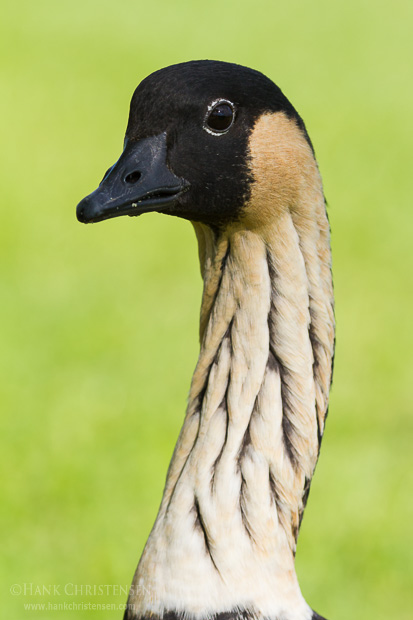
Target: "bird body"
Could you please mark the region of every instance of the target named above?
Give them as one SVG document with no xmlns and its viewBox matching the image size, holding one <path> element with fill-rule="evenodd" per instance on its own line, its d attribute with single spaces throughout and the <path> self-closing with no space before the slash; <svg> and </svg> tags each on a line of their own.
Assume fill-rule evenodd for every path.
<svg viewBox="0 0 413 620">
<path fill-rule="evenodd" d="M 150 618 L 238 619 L 307 620 L 318 618 L 304 600 L 293 568 L 297 537 L 319 451 L 327 411 L 334 347 L 334 321 L 329 230 L 321 179 L 304 123 L 278 88 L 260 73 L 228 63 L 200 61 L 167 68 L 148 77 L 134 93 L 123 153 L 97 190 L 78 205 L 78 219 L 86 222 L 156 210 L 191 220 L 195 230 L 204 285 L 200 322 L 200 354 L 191 385 L 186 415 L 168 472 L 161 507 L 135 574 L 125 616 L 128 620 Z M 151 178 L 157 178 L 156 192 Z"/>
</svg>

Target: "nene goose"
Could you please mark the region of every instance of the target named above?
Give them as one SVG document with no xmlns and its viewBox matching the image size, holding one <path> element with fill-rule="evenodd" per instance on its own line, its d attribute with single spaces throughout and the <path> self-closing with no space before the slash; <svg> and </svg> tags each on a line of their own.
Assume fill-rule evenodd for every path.
<svg viewBox="0 0 413 620">
<path fill-rule="evenodd" d="M 261 73 L 235 64 L 211 61 L 194 61 L 167 67 L 145 78 L 133 93 L 123 152 L 96 190 L 79 203 L 76 217 L 86 224 L 124 215 L 135 216 L 152 211 L 188 219 L 195 228 L 204 285 L 200 321 L 200 356 L 193 376 L 184 423 L 170 464 L 161 506 L 134 576 L 125 619 L 206 620 L 258 619 L 279 620 L 313 620 L 321 618 L 305 602 L 298 584 L 294 564 L 297 538 L 324 430 L 332 372 L 334 323 L 329 230 L 322 185 L 311 142 L 302 120 L 280 89 Z"/>
</svg>

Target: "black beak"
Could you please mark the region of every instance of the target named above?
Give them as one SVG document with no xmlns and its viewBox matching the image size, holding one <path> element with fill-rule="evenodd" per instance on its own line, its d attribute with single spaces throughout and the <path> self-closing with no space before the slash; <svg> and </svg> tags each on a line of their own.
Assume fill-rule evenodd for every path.
<svg viewBox="0 0 413 620">
<path fill-rule="evenodd" d="M 137 216 L 150 211 L 163 211 L 177 202 L 182 194 L 188 189 L 189 185 L 185 180 L 174 175 L 167 166 L 166 159 L 166 132 L 162 134 L 135 142 L 127 141 L 121 157 L 107 173 L 97 189 L 86 197 L 78 204 L 76 213 L 79 221 L 85 223 L 96 222 L 124 215 Z"/>
</svg>

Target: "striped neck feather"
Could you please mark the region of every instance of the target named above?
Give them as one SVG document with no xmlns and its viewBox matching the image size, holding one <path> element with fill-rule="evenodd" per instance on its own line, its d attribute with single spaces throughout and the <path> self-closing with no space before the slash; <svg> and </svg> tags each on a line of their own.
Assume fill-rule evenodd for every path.
<svg viewBox="0 0 413 620">
<path fill-rule="evenodd" d="M 199 245 L 204 288 L 201 312 L 201 351 L 192 382 L 186 416 L 169 469 L 161 507 L 136 572 L 129 601 L 130 609 L 128 618 L 167 617 L 217 618 L 230 612 L 232 617 L 308 620 L 315 617 L 301 595 L 294 568 L 294 557 L 299 528 L 318 454 L 327 410 L 334 342 L 334 324 L 328 225 L 323 203 L 316 208 L 319 216 L 313 225 L 286 209 L 264 233 L 235 227 L 218 237 L 205 225 L 195 224 Z"/>
</svg>

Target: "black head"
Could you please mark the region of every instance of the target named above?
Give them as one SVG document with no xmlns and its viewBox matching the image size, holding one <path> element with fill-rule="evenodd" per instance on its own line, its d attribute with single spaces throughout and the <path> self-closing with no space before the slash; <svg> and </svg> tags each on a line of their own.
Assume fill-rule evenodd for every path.
<svg viewBox="0 0 413 620">
<path fill-rule="evenodd" d="M 302 120 L 278 87 L 260 72 L 238 65 L 215 61 L 193 61 L 160 69 L 142 81 L 133 94 L 125 139 L 125 148 L 119 160 L 108 172 L 97 190 L 83 200 L 77 207 L 79 221 L 92 222 L 122 215 L 139 215 L 148 211 L 156 211 L 218 226 L 237 219 L 249 195 L 253 179 L 249 163 L 249 137 L 256 121 L 264 113 L 283 112 L 297 123 L 309 142 Z"/>
</svg>

